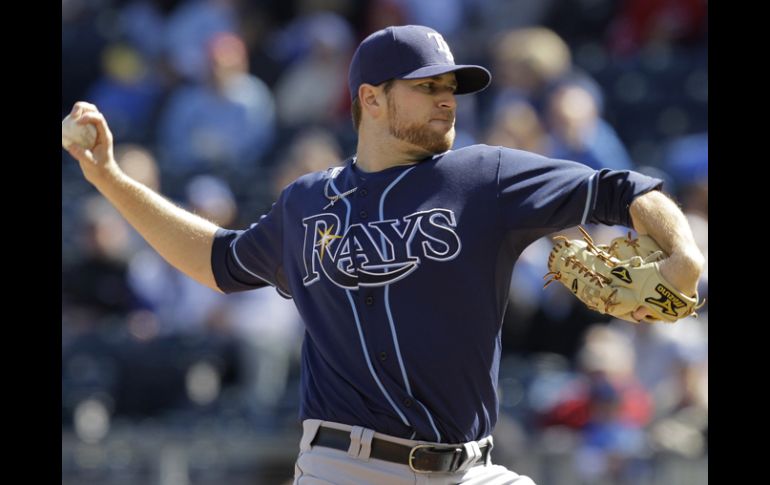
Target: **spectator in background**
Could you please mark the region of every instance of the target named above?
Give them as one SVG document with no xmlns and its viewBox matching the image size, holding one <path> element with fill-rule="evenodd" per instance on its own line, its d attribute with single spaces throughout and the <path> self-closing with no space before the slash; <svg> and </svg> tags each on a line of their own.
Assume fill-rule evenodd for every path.
<svg viewBox="0 0 770 485">
<path fill-rule="evenodd" d="M 635 460 L 644 449 L 644 428 L 652 419 L 653 405 L 650 396 L 634 375 L 634 350 L 629 339 L 616 329 L 603 325 L 594 325 L 586 332 L 583 346 L 578 355 L 579 372 L 571 383 L 564 386 L 559 399 L 542 417 L 542 425 L 547 426 L 563 426 L 576 431 L 580 437 L 580 444 L 577 450 L 577 471 L 584 483 L 600 483 L 604 480 L 621 481 L 628 478 L 634 471 Z"/>
<path fill-rule="evenodd" d="M 573 68 L 569 46 L 554 32 L 541 26 L 508 31 L 502 35 L 492 51 L 498 73 L 495 90 L 487 136 L 499 140 L 503 146 L 528 149 L 547 156 L 581 162 L 595 169 L 608 168 L 620 170 L 632 169 L 633 165 L 627 151 L 614 130 L 601 116 L 603 108 L 603 97 L 600 86 L 587 75 Z"/>
<path fill-rule="evenodd" d="M 154 127 L 153 119 L 163 92 L 163 87 L 157 78 L 156 71 L 150 69 L 143 54 L 128 44 L 116 43 L 106 47 L 102 54 L 102 76 L 90 87 L 87 98 L 104 107 L 104 112 L 115 128 L 113 132 L 116 141 L 148 142 L 153 135 L 150 130 Z"/>
<path fill-rule="evenodd" d="M 130 177 L 155 190 L 160 190 L 160 173 L 154 155 L 146 148 L 142 145 L 138 144 L 123 143 L 115 146 L 114 150 L 116 160 L 120 166 Z"/>
<path fill-rule="evenodd" d="M 128 320 L 129 327 L 144 326 L 144 334 L 152 336 L 204 331 L 208 323 L 214 316 L 214 310 L 221 295 L 209 291 L 194 281 L 181 275 L 163 260 L 136 232 L 129 228 L 128 238 L 131 245 L 130 258 L 127 258 L 127 271 L 124 278 L 126 284 L 141 303 L 141 307 L 149 311 L 131 315 Z M 236 218 L 235 201 L 225 182 L 211 176 L 201 176 L 191 180 L 185 187 L 185 198 L 189 207 L 210 220 L 231 223 Z M 161 184 L 160 172 L 155 158 L 151 152 L 142 146 L 133 144 L 123 144 L 115 146 L 115 157 L 118 164 L 127 175 L 155 190 L 160 190 Z"/>
<path fill-rule="evenodd" d="M 118 12 L 117 21 L 118 27 L 125 41 L 138 51 L 153 69 L 157 69 L 161 67 L 165 51 L 164 47 L 167 17 L 175 5 L 167 5 L 180 2 L 177 0 L 163 1 L 151 0 L 136 0 L 125 3 Z"/>
<path fill-rule="evenodd" d="M 649 426 L 649 438 L 653 448 L 689 458 L 701 457 L 706 447 L 706 434 L 708 422 L 708 312 L 699 312 L 699 317 L 685 319 L 672 326 L 627 327 L 620 322 L 612 322 L 618 331 L 628 335 L 632 342 L 636 357 L 635 372 L 638 379 L 645 387 L 654 401 L 655 415 Z"/>
<path fill-rule="evenodd" d="M 213 171 L 222 175 L 237 170 L 242 178 L 255 171 L 262 155 L 271 147 L 275 132 L 275 113 L 272 95 L 269 89 L 262 81 L 248 73 L 248 60 L 246 46 L 240 38 L 234 34 L 222 33 L 213 37 L 208 45 L 209 75 L 206 83 L 181 87 L 173 93 L 160 119 L 158 144 L 159 158 L 162 169 L 187 174 Z"/>
<path fill-rule="evenodd" d="M 630 340 L 634 348 L 635 363 L 634 368 L 637 379 L 648 391 L 654 400 L 656 417 L 664 417 L 684 404 L 706 405 L 708 396 L 697 394 L 703 390 L 696 387 L 700 384 L 692 380 L 707 361 L 708 353 L 707 314 L 701 314 L 698 319 L 692 318 L 684 319 L 675 326 L 628 327 L 617 321 L 613 321 L 612 326 Z"/>
<path fill-rule="evenodd" d="M 300 318 L 292 302 L 284 299 L 274 292 L 251 292 L 234 295 L 225 302 L 222 294 L 214 293 L 178 272 L 140 239 L 141 249 L 129 262 L 128 283 L 150 311 L 132 313 L 126 320 L 131 333 L 141 339 L 173 335 L 190 335 L 215 332 L 233 342 L 238 352 L 238 372 L 242 386 L 242 400 L 251 412 L 261 416 L 271 416 L 284 397 L 291 368 L 298 360 L 302 326 Z M 232 225 L 237 216 L 234 198 L 226 183 L 215 177 L 204 175 L 193 178 L 185 187 L 187 206 L 198 214 L 216 223 Z M 156 190 L 161 187 L 157 165 L 151 153 L 136 145 L 116 146 L 116 159 L 123 170 L 131 177 Z M 307 147 L 304 154 L 317 157 L 319 145 Z M 335 163 L 340 157 L 334 152 Z M 309 170 L 313 167 L 302 165 Z"/>
<path fill-rule="evenodd" d="M 218 309 L 224 298 L 222 294 L 212 292 L 206 287 L 178 272 L 158 255 L 152 248 L 145 244 L 145 248 L 133 257 L 129 264 L 128 280 L 131 287 L 158 317 L 160 334 L 206 332 L 210 326 L 218 324 Z M 218 178 L 206 174 L 192 178 L 185 188 L 187 203 L 190 210 L 215 223 L 231 224 L 236 216 L 235 201 L 226 183 Z"/>
<path fill-rule="evenodd" d="M 320 129 L 306 129 L 295 136 L 291 143 L 288 150 L 276 169 L 271 190 L 272 196 L 276 197 L 280 194 L 281 190 L 302 175 L 313 172 L 327 169 L 334 166 L 338 166 L 342 157 L 342 151 L 330 132 Z"/>
<path fill-rule="evenodd" d="M 296 19 L 290 24 L 279 38 L 278 46 L 285 56 L 295 58 L 275 85 L 275 95 L 278 118 L 281 123 L 289 128 L 312 124 L 333 125 L 340 122 L 348 123 L 349 104 L 347 100 L 347 69 L 355 44 L 355 39 L 351 28 L 345 19 L 333 13 L 317 13 Z"/>
<path fill-rule="evenodd" d="M 526 150 L 545 155 L 551 151 L 552 140 L 533 105 L 523 96 L 514 93 L 510 93 L 499 97 L 495 106 L 491 125 L 487 130 L 485 142 L 490 145 L 498 145 L 516 149 Z"/>
<path fill-rule="evenodd" d="M 542 115 L 545 94 L 548 87 L 557 80 L 569 73 L 572 65 L 572 57 L 568 46 L 556 33 L 546 28 L 534 27 L 511 29 L 498 34 L 490 44 L 489 50 L 494 70 L 496 74 L 489 89 L 478 98 L 479 125 L 484 133 L 497 132 L 495 136 L 501 136 L 499 123 L 504 123 L 504 118 L 508 119 L 507 123 L 511 124 L 512 112 L 505 109 L 512 103 L 516 103 L 520 100 L 529 104 L 539 118 L 538 124 L 544 126 Z M 549 143 L 538 134 L 539 140 L 528 141 L 542 151 Z M 526 105 L 519 104 L 520 109 L 517 114 L 527 117 Z M 508 141 L 523 144 L 522 139 Z M 524 118 L 523 123 L 532 123 Z M 511 136 L 503 136 L 504 141 Z"/>
<path fill-rule="evenodd" d="M 492 46 L 493 70 L 496 74 L 492 87 L 496 98 L 511 92 L 521 95 L 532 103 L 538 111 L 542 110 L 542 99 L 547 87 L 567 74 L 572 69 L 572 58 L 569 47 L 555 32 L 543 27 L 531 27 L 504 32 Z"/>
<path fill-rule="evenodd" d="M 573 73 L 550 86 L 545 97 L 545 117 L 551 137 L 550 149 L 546 156 L 577 161 L 597 170 L 604 168 L 616 170 L 627 170 L 635 168 L 623 144 L 614 130 L 601 116 L 603 101 L 600 86 L 586 75 Z"/>
<path fill-rule="evenodd" d="M 607 385 L 611 386 L 618 394 L 620 404 L 618 418 L 628 424 L 640 428 L 650 422 L 654 408 L 650 396 L 635 376 L 636 356 L 631 340 L 615 328 L 605 325 L 594 325 L 587 330 L 583 338 L 583 345 L 578 354 L 577 360 L 580 373 L 591 383 L 589 387 L 592 392 L 599 391 Z M 647 356 L 637 356 L 642 359 Z"/>
<path fill-rule="evenodd" d="M 198 83 L 204 83 L 208 81 L 210 76 L 210 49 L 211 39 L 221 33 L 235 33 L 237 29 L 237 16 L 234 4 L 235 0 L 190 0 L 184 2 L 180 2 L 168 16 L 164 31 L 166 57 L 175 75 L 183 81 Z"/>
<path fill-rule="evenodd" d="M 98 195 L 93 195 L 83 200 L 80 213 L 82 227 L 78 241 L 82 256 L 80 260 L 62 271 L 62 307 L 63 319 L 76 324 L 80 327 L 91 328 L 119 319 L 140 305 L 138 296 L 126 282 L 127 262 L 130 255 L 129 233 L 131 229 L 120 215 L 105 199 Z"/>
</svg>

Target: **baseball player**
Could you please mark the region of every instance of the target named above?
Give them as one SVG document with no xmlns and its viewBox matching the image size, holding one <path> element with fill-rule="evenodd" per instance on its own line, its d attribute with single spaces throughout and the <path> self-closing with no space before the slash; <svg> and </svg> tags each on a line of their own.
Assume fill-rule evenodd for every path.
<svg viewBox="0 0 770 485">
<path fill-rule="evenodd" d="M 439 33 L 427 27 L 410 25 L 382 29 L 363 40 L 350 63 L 349 86 L 358 138 L 357 152 L 340 167 L 302 176 L 284 189 L 268 213 L 244 231 L 225 230 L 182 210 L 120 172 L 112 154 L 112 134 L 95 106 L 78 101 L 71 115 L 97 128 L 97 144 L 90 152 L 73 145 L 68 151 L 78 160 L 85 176 L 172 265 L 212 289 L 227 293 L 271 286 L 284 297 L 293 299 L 307 326 L 302 350 L 301 417 L 304 430 L 295 469 L 295 483 L 374 484 L 533 484 L 532 480 L 491 462 L 492 434 L 498 415 L 497 381 L 501 348 L 500 331 L 514 262 L 529 244 L 546 234 L 582 223 L 622 224 L 654 237 L 670 256 L 660 264 L 661 271 L 679 291 L 694 293 L 703 262 L 682 212 L 660 191 L 661 181 L 630 171 L 593 170 L 581 164 L 500 147 L 477 145 L 452 151 L 457 96 L 481 91 L 492 79 L 485 67 L 455 64 L 450 48 Z M 640 305 L 633 317 L 640 321 L 648 311 Z"/>
</svg>

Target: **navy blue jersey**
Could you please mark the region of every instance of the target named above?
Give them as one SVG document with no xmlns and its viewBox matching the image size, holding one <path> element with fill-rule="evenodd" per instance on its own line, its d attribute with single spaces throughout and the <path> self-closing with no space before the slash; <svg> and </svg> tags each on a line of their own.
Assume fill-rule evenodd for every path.
<svg viewBox="0 0 770 485">
<path fill-rule="evenodd" d="M 351 158 L 341 167 L 306 175 L 285 188 L 270 212 L 245 231 L 218 231 L 212 253 L 213 270 L 218 286 L 227 293 L 272 285 L 284 296 L 293 298 L 306 326 L 302 355 L 301 419 L 313 418 L 361 426 L 399 437 L 449 443 L 478 440 L 492 433 L 498 414 L 497 384 L 501 345 L 500 334 L 514 262 L 531 242 L 552 232 L 586 222 L 631 226 L 629 206 L 634 197 L 659 187 L 662 181 L 629 171 L 594 170 L 577 163 L 504 148 L 477 145 L 431 157 L 415 165 L 395 167 L 374 173 L 362 172 Z"/>
</svg>

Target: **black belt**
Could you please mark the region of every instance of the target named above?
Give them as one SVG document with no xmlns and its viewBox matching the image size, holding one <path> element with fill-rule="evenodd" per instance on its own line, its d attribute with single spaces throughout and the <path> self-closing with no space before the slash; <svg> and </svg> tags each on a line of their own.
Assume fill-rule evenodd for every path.
<svg viewBox="0 0 770 485">
<path fill-rule="evenodd" d="M 376 438 L 372 438 L 370 457 L 396 463 L 408 465 L 415 472 L 455 472 L 466 459 L 465 449 L 461 446 L 419 444 L 413 447 Z M 311 446 L 321 446 L 346 451 L 350 448 L 350 432 L 321 426 L 318 430 L 315 437 L 311 442 Z M 474 464 L 479 465 L 485 464 L 492 447 L 489 443 L 480 446 L 481 456 Z"/>
</svg>

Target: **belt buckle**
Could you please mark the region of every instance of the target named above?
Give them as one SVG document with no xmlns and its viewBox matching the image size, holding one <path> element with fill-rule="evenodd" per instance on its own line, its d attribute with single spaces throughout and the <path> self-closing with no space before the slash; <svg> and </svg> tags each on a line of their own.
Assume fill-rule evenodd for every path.
<svg viewBox="0 0 770 485">
<path fill-rule="evenodd" d="M 415 468 L 413 462 L 415 451 L 422 448 L 433 448 L 433 445 L 425 444 L 418 444 L 411 448 L 408 457 L 408 463 L 409 467 L 413 472 L 418 473 L 430 473 L 432 470 L 419 470 Z"/>
</svg>

